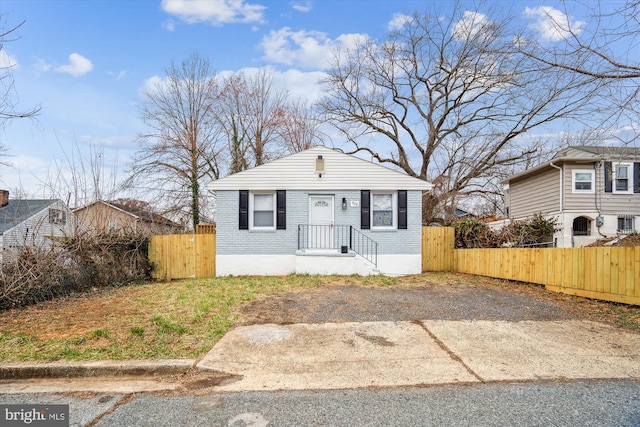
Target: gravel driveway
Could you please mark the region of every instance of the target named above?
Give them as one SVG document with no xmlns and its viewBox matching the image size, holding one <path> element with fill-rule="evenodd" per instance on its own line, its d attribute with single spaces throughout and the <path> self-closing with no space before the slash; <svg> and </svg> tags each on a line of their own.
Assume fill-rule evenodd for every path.
<svg viewBox="0 0 640 427">
<path fill-rule="evenodd" d="M 453 286 L 390 287 L 392 288 L 364 287 L 350 285 L 321 288 L 314 290 L 279 294 L 263 300 L 253 302 L 242 308 L 240 313 L 244 324 L 274 323 L 278 324 L 301 323 L 394 321 L 427 320 L 494 320 L 509 321 L 538 320 L 567 320 L 581 318 L 552 297 L 544 297 L 544 289 L 536 289 L 537 296 L 501 288 L 491 288 L 461 284 Z"/>
</svg>

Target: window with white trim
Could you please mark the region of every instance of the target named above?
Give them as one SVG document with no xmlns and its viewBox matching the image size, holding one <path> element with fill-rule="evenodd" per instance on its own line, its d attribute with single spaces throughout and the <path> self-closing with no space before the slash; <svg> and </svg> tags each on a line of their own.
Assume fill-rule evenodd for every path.
<svg viewBox="0 0 640 427">
<path fill-rule="evenodd" d="M 594 170 L 572 170 L 572 193 L 594 193 Z"/>
<path fill-rule="evenodd" d="M 617 219 L 617 232 L 623 234 L 627 234 L 635 232 L 635 217 L 632 215 L 620 215 Z"/>
<path fill-rule="evenodd" d="M 613 163 L 613 193 L 631 193 L 633 190 L 633 184 L 632 175 L 633 165 L 630 163 Z"/>
<path fill-rule="evenodd" d="M 250 229 L 275 230 L 276 220 L 276 192 L 257 193 L 251 192 L 250 195 Z"/>
<path fill-rule="evenodd" d="M 396 192 L 388 192 L 384 193 L 380 192 L 372 192 L 371 198 L 371 213 L 372 217 L 371 224 L 371 229 L 393 229 L 397 227 L 397 211 Z"/>
</svg>

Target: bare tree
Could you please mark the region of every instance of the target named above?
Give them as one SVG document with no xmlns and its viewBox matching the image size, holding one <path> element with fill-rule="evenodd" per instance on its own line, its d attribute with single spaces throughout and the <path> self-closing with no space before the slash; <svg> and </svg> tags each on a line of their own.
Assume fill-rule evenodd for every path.
<svg viewBox="0 0 640 427">
<path fill-rule="evenodd" d="M 640 14 L 640 0 L 628 0 L 614 11 L 604 11 L 601 2 L 592 3 L 588 26 L 584 21 L 571 21 L 570 11 L 565 1 L 563 13 L 558 14 L 546 9 L 541 11 L 552 25 L 556 33 L 563 35 L 552 43 L 533 38 L 526 41 L 527 48 L 523 49 L 523 53 L 546 67 L 551 67 L 568 73 L 599 80 L 602 83 L 598 101 L 600 115 L 593 116 L 586 126 L 610 137 L 617 137 L 622 144 L 630 144 L 640 138 L 640 130 L 637 126 L 640 109 Z M 615 132 L 626 126 L 633 129 L 621 134 Z"/>
<path fill-rule="evenodd" d="M 65 201 L 71 207 L 79 207 L 93 202 L 97 200 L 109 200 L 116 197 L 123 189 L 117 158 L 108 156 L 105 152 L 104 147 L 89 143 L 85 150 L 79 143 L 75 142 L 70 150 L 66 150 L 59 144 L 59 152 L 63 158 L 52 160 L 46 177 L 37 177 L 43 194 L 51 198 L 58 198 Z"/>
<path fill-rule="evenodd" d="M 352 152 L 367 152 L 380 163 L 393 165 L 411 176 L 430 180 L 437 184 L 424 203 L 424 221 L 428 222 L 454 208 L 456 198 L 489 191 L 485 181 L 492 179 L 496 170 L 517 165 L 537 151 L 537 145 L 522 137 L 525 133 L 554 121 L 573 117 L 583 112 L 592 93 L 587 88 L 592 78 L 561 73 L 553 66 L 544 67 L 515 48 L 520 37 L 509 30 L 510 18 L 493 16 L 465 10 L 458 5 L 449 20 L 437 11 L 432 16 L 416 14 L 404 26 L 381 43 L 369 42 L 350 50 L 336 53 L 326 82 L 330 95 L 321 101 L 320 106 L 332 124 L 338 128 L 353 147 Z"/>
<path fill-rule="evenodd" d="M 243 74 L 232 74 L 222 78 L 212 101 L 214 105 L 213 112 L 215 118 L 219 126 L 227 141 L 228 169 L 228 173 L 235 173 L 247 169 L 249 166 L 247 156 L 248 146 L 248 130 L 245 123 L 247 96 L 248 89 L 246 80 Z"/>
<path fill-rule="evenodd" d="M 286 118 L 286 110 L 289 93 L 275 88 L 273 71 L 267 68 L 261 68 L 257 74 L 247 77 L 246 84 L 245 124 L 247 133 L 249 149 L 254 165 L 258 166 L 281 156 L 274 145 L 278 137 L 278 130 Z"/>
<path fill-rule="evenodd" d="M 282 147 L 287 153 L 291 154 L 305 150 L 323 143 L 325 136 L 320 129 L 322 122 L 318 114 L 314 111 L 313 107 L 301 101 L 291 101 L 286 108 L 285 119 L 281 124 L 278 133 Z"/>
<path fill-rule="evenodd" d="M 211 101 L 215 84 L 209 61 L 197 54 L 193 54 L 178 65 L 172 63 L 166 71 L 166 78 L 157 80 L 151 88 L 144 92 L 145 100 L 141 110 L 141 118 L 151 131 L 138 135 L 140 148 L 131 165 L 131 185 L 146 192 L 147 196 L 155 193 L 165 204 L 165 212 L 188 214 L 191 224 L 195 227 L 200 221 L 202 204 L 206 203 L 205 196 L 200 190 L 206 181 L 220 178 L 220 163 L 219 130 L 213 114 Z"/>
<path fill-rule="evenodd" d="M 41 107 L 37 106 L 26 110 L 20 110 L 16 109 L 16 93 L 12 71 L 14 64 L 10 57 L 4 48 L 5 43 L 16 41 L 15 31 L 22 26 L 25 21 L 15 26 L 11 27 L 7 30 L 3 30 L 4 17 L 0 14 L 0 127 L 8 120 L 19 118 L 34 118 L 39 112 Z M 0 141 L 0 158 L 6 156 L 9 148 Z M 10 166 L 9 162 L 0 160 L 0 165 L 5 166 Z"/>
<path fill-rule="evenodd" d="M 297 100 L 292 100 L 287 91 L 275 88 L 273 71 L 268 68 L 263 68 L 253 75 L 248 75 L 242 72 L 226 76 L 219 81 L 218 89 L 212 101 L 214 105 L 213 111 L 217 122 L 227 141 L 228 169 L 229 173 L 235 173 L 253 166 L 257 166 L 280 157 L 285 154 L 303 150 L 321 142 L 320 120 L 311 107 Z"/>
</svg>

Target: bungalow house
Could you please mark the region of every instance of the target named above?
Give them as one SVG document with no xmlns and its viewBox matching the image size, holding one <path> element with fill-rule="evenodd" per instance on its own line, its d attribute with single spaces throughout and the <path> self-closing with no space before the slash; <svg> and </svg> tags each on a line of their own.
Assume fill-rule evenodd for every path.
<svg viewBox="0 0 640 427">
<path fill-rule="evenodd" d="M 53 243 L 54 239 L 73 235 L 76 229 L 76 222 L 73 214 L 61 200 L 53 199 L 33 199 L 9 200 L 9 191 L 0 189 L 0 262 L 18 254 L 22 249 L 28 246 L 39 248 L 47 247 Z"/>
<path fill-rule="evenodd" d="M 421 272 L 421 224 L 422 194 L 433 187 L 430 183 L 350 155 L 324 147 L 316 147 L 209 183 L 207 188 L 215 194 L 217 206 L 216 219 L 216 275 L 284 275 L 292 273 L 311 274 L 412 274 Z"/>
<path fill-rule="evenodd" d="M 134 200 L 126 200 L 106 201 L 99 200 L 82 207 L 73 210 L 74 214 L 92 233 L 123 232 L 140 232 L 146 235 L 174 233 L 183 230 L 180 225 L 154 212 L 146 203 Z"/>
<path fill-rule="evenodd" d="M 550 161 L 504 180 L 506 205 L 509 220 L 523 219 L 540 213 L 547 217 L 556 217 L 561 229 L 553 236 L 557 247 L 578 247 L 587 245 L 601 238 L 640 232 L 640 149 L 625 147 L 576 146 L 566 148 L 558 152 Z"/>
</svg>

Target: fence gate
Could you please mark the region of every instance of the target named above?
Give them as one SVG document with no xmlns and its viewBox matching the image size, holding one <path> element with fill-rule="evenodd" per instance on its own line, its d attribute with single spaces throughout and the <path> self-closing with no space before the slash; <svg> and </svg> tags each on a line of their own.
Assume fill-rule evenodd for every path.
<svg viewBox="0 0 640 427">
<path fill-rule="evenodd" d="M 149 259 L 152 264 L 152 277 L 157 280 L 168 281 L 174 279 L 213 277 L 215 272 L 216 234 L 181 234 L 179 235 L 160 235 L 151 237 L 149 245 Z"/>
</svg>

